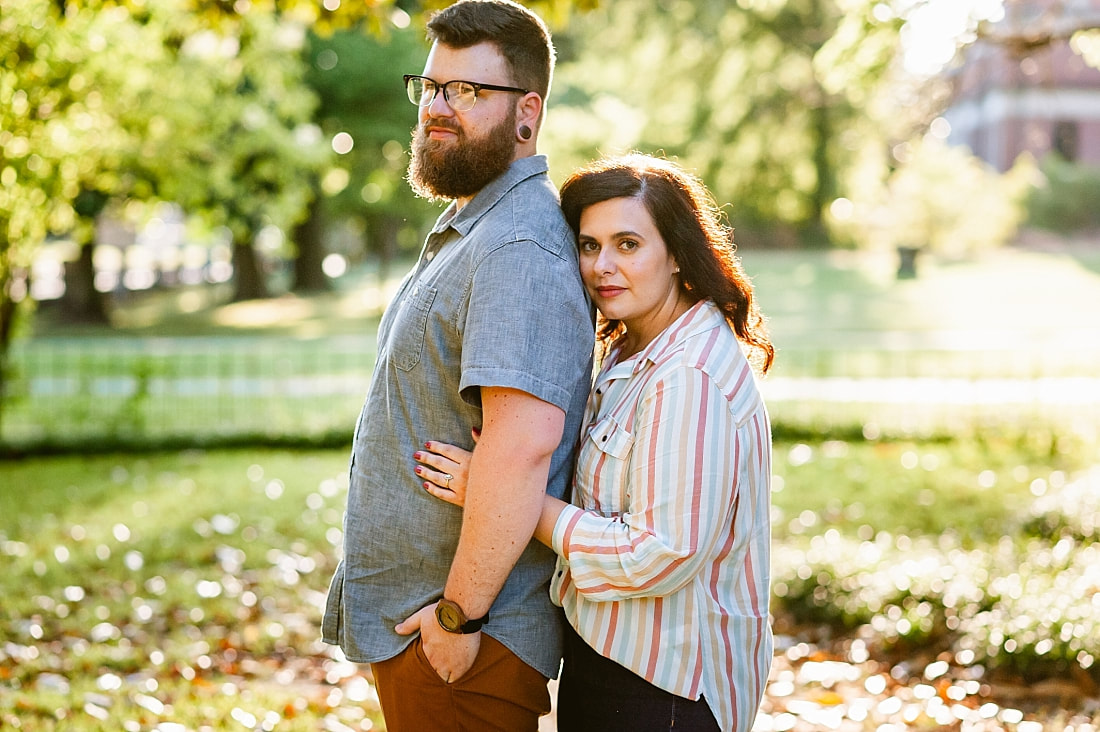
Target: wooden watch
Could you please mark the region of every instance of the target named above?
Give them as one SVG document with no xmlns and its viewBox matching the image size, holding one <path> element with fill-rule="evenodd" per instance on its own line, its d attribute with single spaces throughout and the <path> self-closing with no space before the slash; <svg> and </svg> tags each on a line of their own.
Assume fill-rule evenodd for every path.
<svg viewBox="0 0 1100 732">
<path fill-rule="evenodd" d="M 441 628 L 447 632 L 459 634 L 471 634 L 479 631 L 488 619 L 488 614 L 480 618 L 471 620 L 467 618 L 464 612 L 458 604 L 445 598 L 441 598 L 438 602 L 435 611 L 437 620 Z"/>
</svg>

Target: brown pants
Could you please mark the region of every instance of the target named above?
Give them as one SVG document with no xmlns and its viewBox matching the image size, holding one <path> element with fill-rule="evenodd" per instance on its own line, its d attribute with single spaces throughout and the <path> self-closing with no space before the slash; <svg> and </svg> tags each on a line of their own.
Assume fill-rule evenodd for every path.
<svg viewBox="0 0 1100 732">
<path fill-rule="evenodd" d="M 497 730 L 501 732 L 537 732 L 539 716 L 549 713 L 551 707 L 547 679 L 490 636 L 483 634 L 478 655 L 472 668 L 456 682 L 447 685 L 436 673 L 425 656 L 419 635 L 405 650 L 394 657 L 371 666 L 388 732 L 477 732 Z"/>
</svg>

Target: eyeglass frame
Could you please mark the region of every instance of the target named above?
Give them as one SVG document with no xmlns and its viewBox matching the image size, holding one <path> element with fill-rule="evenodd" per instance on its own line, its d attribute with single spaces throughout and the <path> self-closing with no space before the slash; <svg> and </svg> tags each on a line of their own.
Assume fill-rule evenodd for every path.
<svg viewBox="0 0 1100 732">
<path fill-rule="evenodd" d="M 435 85 L 435 89 L 430 99 L 425 103 L 414 101 L 410 96 L 409 101 L 420 108 L 428 107 L 433 103 L 441 90 L 446 102 L 451 106 L 451 102 L 447 88 L 450 84 L 459 83 L 468 84 L 474 88 L 474 103 L 468 109 L 455 111 L 468 111 L 472 109 L 478 98 L 481 90 L 512 92 L 524 94 L 531 93 L 530 90 L 516 87 L 474 82 L 460 79 L 453 79 L 441 84 L 435 80 L 422 75 L 410 74 L 404 74 L 403 78 L 405 86 L 408 93 L 410 79 L 417 79 L 425 80 Z"/>
</svg>

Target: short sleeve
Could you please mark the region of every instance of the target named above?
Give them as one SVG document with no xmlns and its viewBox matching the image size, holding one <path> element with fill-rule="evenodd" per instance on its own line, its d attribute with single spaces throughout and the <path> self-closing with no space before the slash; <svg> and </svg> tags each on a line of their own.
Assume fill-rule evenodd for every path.
<svg viewBox="0 0 1100 732">
<path fill-rule="evenodd" d="M 586 384 L 593 348 L 593 319 L 575 261 L 557 256 L 530 240 L 520 240 L 499 247 L 487 254 L 474 272 L 463 335 L 461 389 L 464 400 L 471 403 L 479 403 L 478 387 L 501 387 L 518 389 L 565 410 L 570 408 L 578 380 Z"/>
</svg>

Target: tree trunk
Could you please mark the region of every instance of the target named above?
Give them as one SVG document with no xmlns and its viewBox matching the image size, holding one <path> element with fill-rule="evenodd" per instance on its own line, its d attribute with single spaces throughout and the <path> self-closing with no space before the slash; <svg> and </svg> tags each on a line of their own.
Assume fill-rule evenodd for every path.
<svg viewBox="0 0 1100 732">
<path fill-rule="evenodd" d="M 2 429 L 7 397 L 10 349 L 15 319 L 18 307 L 17 303 L 6 292 L 2 292 L 0 296 L 0 443 L 2 443 L 3 429 Z M 11 277 L 0 283 L 0 287 L 5 288 L 10 287 Z"/>
<path fill-rule="evenodd" d="M 899 257 L 899 264 L 896 275 L 897 279 L 912 279 L 917 277 L 917 259 L 921 250 L 919 247 L 905 246 L 898 246 L 897 250 Z"/>
<path fill-rule="evenodd" d="M 291 289 L 296 292 L 318 292 L 330 289 L 330 283 L 321 266 L 326 255 L 323 238 L 324 228 L 321 203 L 318 197 L 310 206 L 308 218 L 295 228 L 293 235 L 297 251 L 294 267 L 294 282 Z"/>
<path fill-rule="evenodd" d="M 65 320 L 71 323 L 109 325 L 109 320 L 105 296 L 95 288 L 95 273 L 93 261 L 94 240 L 81 244 L 79 258 L 74 262 L 67 262 L 65 266 L 65 290 L 60 304 Z"/>
<path fill-rule="evenodd" d="M 394 216 L 384 214 L 370 219 L 368 230 L 368 250 L 379 258 L 379 263 L 377 271 L 379 284 L 383 284 L 388 279 L 391 264 L 398 252 L 398 236 L 401 220 Z"/>
<path fill-rule="evenodd" d="M 269 297 L 266 279 L 261 269 L 261 261 L 255 250 L 251 240 L 241 242 L 235 239 L 233 243 L 233 252 L 232 259 L 235 281 L 234 302 L 255 299 L 261 299 Z"/>
</svg>

